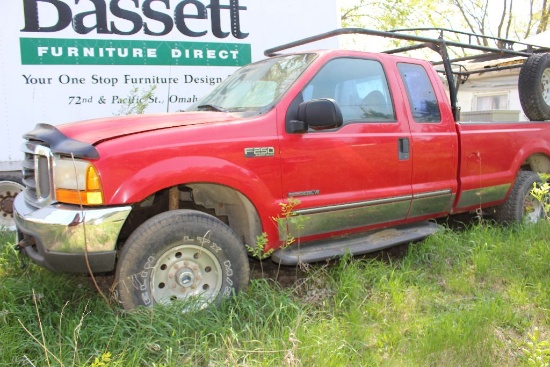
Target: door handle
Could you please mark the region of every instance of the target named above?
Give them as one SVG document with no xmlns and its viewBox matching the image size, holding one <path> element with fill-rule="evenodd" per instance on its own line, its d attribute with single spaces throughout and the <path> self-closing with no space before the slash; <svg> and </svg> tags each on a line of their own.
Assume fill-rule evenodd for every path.
<svg viewBox="0 0 550 367">
<path fill-rule="evenodd" d="M 409 138 L 399 138 L 398 141 L 398 154 L 399 160 L 406 160 L 410 159 L 410 143 Z"/>
</svg>

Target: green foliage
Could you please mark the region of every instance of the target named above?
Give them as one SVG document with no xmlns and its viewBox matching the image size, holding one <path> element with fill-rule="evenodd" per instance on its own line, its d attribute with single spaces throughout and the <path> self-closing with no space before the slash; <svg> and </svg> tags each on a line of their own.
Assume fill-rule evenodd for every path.
<svg viewBox="0 0 550 367">
<path fill-rule="evenodd" d="M 124 115 L 143 114 L 149 105 L 150 103 L 150 99 L 154 96 L 154 92 L 156 89 L 156 85 L 151 85 L 146 89 L 141 90 L 137 87 L 132 87 L 129 95 L 125 99 L 127 102 L 122 105 L 117 114 L 118 115 Z"/>
<path fill-rule="evenodd" d="M 112 353 L 107 352 L 98 357 L 96 357 L 90 367 L 107 367 L 111 366 L 110 362 L 112 361 L 111 354 Z"/>
<path fill-rule="evenodd" d="M 285 248 L 295 243 L 296 240 L 292 233 L 291 227 L 299 231 L 303 229 L 308 217 L 297 215 L 294 209 L 300 204 L 300 200 L 291 197 L 285 202 L 280 202 L 280 207 L 281 213 L 276 216 L 271 218 L 279 230 L 279 235 L 282 242 L 280 248 Z M 245 246 L 249 254 L 260 260 L 261 273 L 264 274 L 264 268 L 262 260 L 270 257 L 274 251 L 274 247 L 266 251 L 269 242 L 267 233 L 263 232 L 261 235 L 257 236 L 255 246 L 245 245 Z M 277 279 L 280 271 L 277 271 L 276 278 Z"/>
<path fill-rule="evenodd" d="M 295 228 L 298 232 L 304 228 L 308 218 L 307 216 L 297 215 L 295 209 L 301 202 L 301 200 L 291 197 L 285 202 L 279 203 L 281 212 L 278 216 L 271 218 L 281 232 L 280 237 L 284 239 L 283 248 L 289 246 L 294 243 L 296 239 L 293 234 L 292 228 Z"/>
<path fill-rule="evenodd" d="M 256 245 L 254 246 L 245 245 L 247 250 L 252 256 L 260 259 L 264 259 L 270 257 L 273 252 L 273 249 L 268 250 L 270 251 L 265 251 L 265 248 L 268 242 L 267 233 L 263 232 L 261 235 L 257 236 L 256 241 Z"/>
<path fill-rule="evenodd" d="M 541 340 L 540 330 L 537 328 L 535 328 L 534 333 L 529 335 L 530 340 L 528 341 L 522 349 L 522 352 L 526 366 L 541 367 L 546 367 L 550 365 L 550 342 L 547 340 Z"/>
<path fill-rule="evenodd" d="M 292 226 L 298 230 L 303 229 L 308 219 L 308 217 L 296 214 L 295 209 L 300 203 L 300 200 L 290 197 L 286 202 L 279 202 L 281 213 L 276 216 L 271 218 L 280 231 L 282 228 L 281 238 L 283 238 L 282 248 L 288 247 L 296 241 L 295 237 L 291 233 L 290 227 Z M 264 259 L 270 257 L 274 250 L 272 249 L 265 251 L 268 241 L 267 233 L 264 232 L 256 238 L 256 243 L 254 246 L 246 245 L 247 251 L 253 256 L 260 259 Z"/>
<path fill-rule="evenodd" d="M 546 220 L 550 220 L 550 184 L 546 181 L 541 184 L 535 183 L 531 191 L 531 195 L 543 205 L 544 212 Z"/>
<path fill-rule="evenodd" d="M 405 0 L 385 1 L 363 0 L 348 1 L 349 5 L 342 10 L 341 20 L 344 27 L 362 27 L 373 28 L 381 30 L 387 30 L 403 28 L 412 28 L 421 25 L 425 27 L 435 27 L 441 25 L 441 4 L 432 1 L 428 2 L 420 0 Z"/>
<path fill-rule="evenodd" d="M 114 312 L 95 291 L 88 277 L 53 273 L 30 264 L 23 270 L 13 248 L 15 240 L 11 234 L 0 244 L 0 366 L 84 366 L 88 367 L 151 366 L 423 366 L 548 366 L 550 353 L 550 292 L 549 251 L 550 224 L 543 221 L 535 225 L 504 228 L 481 223 L 462 231 L 446 230 L 419 243 L 359 258 L 349 256 L 330 264 L 314 264 L 300 281 L 282 285 L 270 279 L 253 279 L 247 292 L 239 294 L 219 307 L 183 314 L 178 304 L 150 309 L 140 308 L 131 313 Z"/>
<path fill-rule="evenodd" d="M 379 1 L 373 0 L 345 0 L 341 12 L 341 22 L 344 27 L 361 27 L 385 30 L 411 28 L 437 27 L 453 29 L 495 37 L 522 40 L 531 35 L 537 34 L 547 30 L 550 7 L 546 1 L 531 1 L 529 6 L 523 6 L 512 0 L 506 0 L 501 2 L 485 0 L 438 0 L 434 1 L 408 0 Z M 471 41 L 487 45 L 485 40 L 480 38 Z"/>
</svg>

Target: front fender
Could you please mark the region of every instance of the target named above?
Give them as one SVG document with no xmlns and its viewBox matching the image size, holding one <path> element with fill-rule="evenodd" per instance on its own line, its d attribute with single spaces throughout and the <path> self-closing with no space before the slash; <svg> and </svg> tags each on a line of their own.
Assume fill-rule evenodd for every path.
<svg viewBox="0 0 550 367">
<path fill-rule="evenodd" d="M 252 202 L 265 201 L 274 201 L 281 195 L 280 180 L 277 174 L 272 174 L 274 180 L 268 180 L 243 167 L 231 162 L 216 157 L 193 156 L 195 157 L 175 157 L 153 163 L 138 170 L 125 178 L 112 193 L 106 190 L 104 199 L 110 204 L 135 203 L 141 201 L 150 195 L 163 189 L 182 184 L 202 182 L 219 184 L 233 188 L 250 198 Z M 257 198 L 263 198 L 263 200 L 254 200 Z"/>
</svg>

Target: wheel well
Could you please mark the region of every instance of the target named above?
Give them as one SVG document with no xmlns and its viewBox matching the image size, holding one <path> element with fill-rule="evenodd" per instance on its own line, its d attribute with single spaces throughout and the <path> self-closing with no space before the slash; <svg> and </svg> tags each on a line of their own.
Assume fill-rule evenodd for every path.
<svg viewBox="0 0 550 367">
<path fill-rule="evenodd" d="M 256 243 L 256 237 L 262 233 L 261 221 L 254 205 L 241 193 L 229 187 L 216 184 L 204 183 L 194 183 L 164 189 L 151 195 L 141 202 L 133 205 L 132 211 L 126 221 L 119 237 L 119 246 L 123 244 L 133 231 L 147 220 L 163 212 L 176 209 L 190 209 L 200 211 L 215 216 L 230 227 L 244 244 L 252 245 Z"/>
<path fill-rule="evenodd" d="M 526 160 L 522 166 L 523 169 L 527 168 L 529 170 L 540 173 L 550 173 L 550 158 L 544 154 L 540 153 L 532 155 Z"/>
</svg>

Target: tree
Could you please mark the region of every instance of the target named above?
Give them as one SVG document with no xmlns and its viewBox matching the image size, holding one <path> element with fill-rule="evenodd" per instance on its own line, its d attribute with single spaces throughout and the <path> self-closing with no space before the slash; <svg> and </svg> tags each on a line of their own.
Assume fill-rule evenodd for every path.
<svg viewBox="0 0 550 367">
<path fill-rule="evenodd" d="M 378 0 L 346 0 L 348 5 L 341 10 L 341 22 L 343 27 L 354 27 L 369 28 L 381 30 L 387 30 L 423 27 L 441 27 L 446 23 L 441 20 L 445 18 L 438 7 L 438 1 L 412 0 L 376 1 Z M 345 43 L 353 43 L 355 48 L 367 47 L 370 51 L 373 47 L 378 47 L 384 49 L 407 45 L 410 42 L 395 40 L 384 40 L 378 39 L 374 46 L 372 43 L 365 44 L 362 37 L 349 36 Z"/>
<path fill-rule="evenodd" d="M 473 0 L 464 2 L 456 0 L 451 0 L 452 4 L 457 7 L 459 11 L 467 25 L 469 30 L 473 33 L 485 35 L 486 33 L 486 26 L 488 5 L 489 1 L 487 0 L 483 3 Z M 487 39 L 480 38 L 482 39 L 478 39 L 478 43 L 482 44 L 487 46 Z"/>
<path fill-rule="evenodd" d="M 419 25 L 431 27 L 439 26 L 441 14 L 438 12 L 437 1 L 428 2 L 424 0 L 403 0 L 387 1 L 365 0 L 357 0 L 353 1 L 349 1 L 350 6 L 344 8 L 341 13 L 341 19 L 343 27 L 369 27 L 384 30 L 389 30 L 399 28 L 405 28 L 418 27 Z"/>
<path fill-rule="evenodd" d="M 380 1 L 368 0 L 348 0 L 348 6 L 343 9 L 341 14 L 342 26 L 355 26 L 373 28 L 384 30 L 400 28 L 435 27 L 451 28 L 478 34 L 502 38 L 524 39 L 533 34 L 537 34 L 547 30 L 550 16 L 550 0 L 435 0 L 431 1 L 415 0 Z M 483 38 L 477 38 L 476 43 L 483 45 L 488 45 L 488 40 Z M 457 22 L 456 14 L 460 15 Z"/>
<path fill-rule="evenodd" d="M 546 0 L 544 0 L 542 4 L 541 15 L 541 16 L 538 27 L 537 28 L 537 34 L 541 33 L 547 30 L 548 22 L 550 15 L 550 3 Z M 534 1 L 535 0 L 531 0 L 531 5 Z"/>
</svg>

